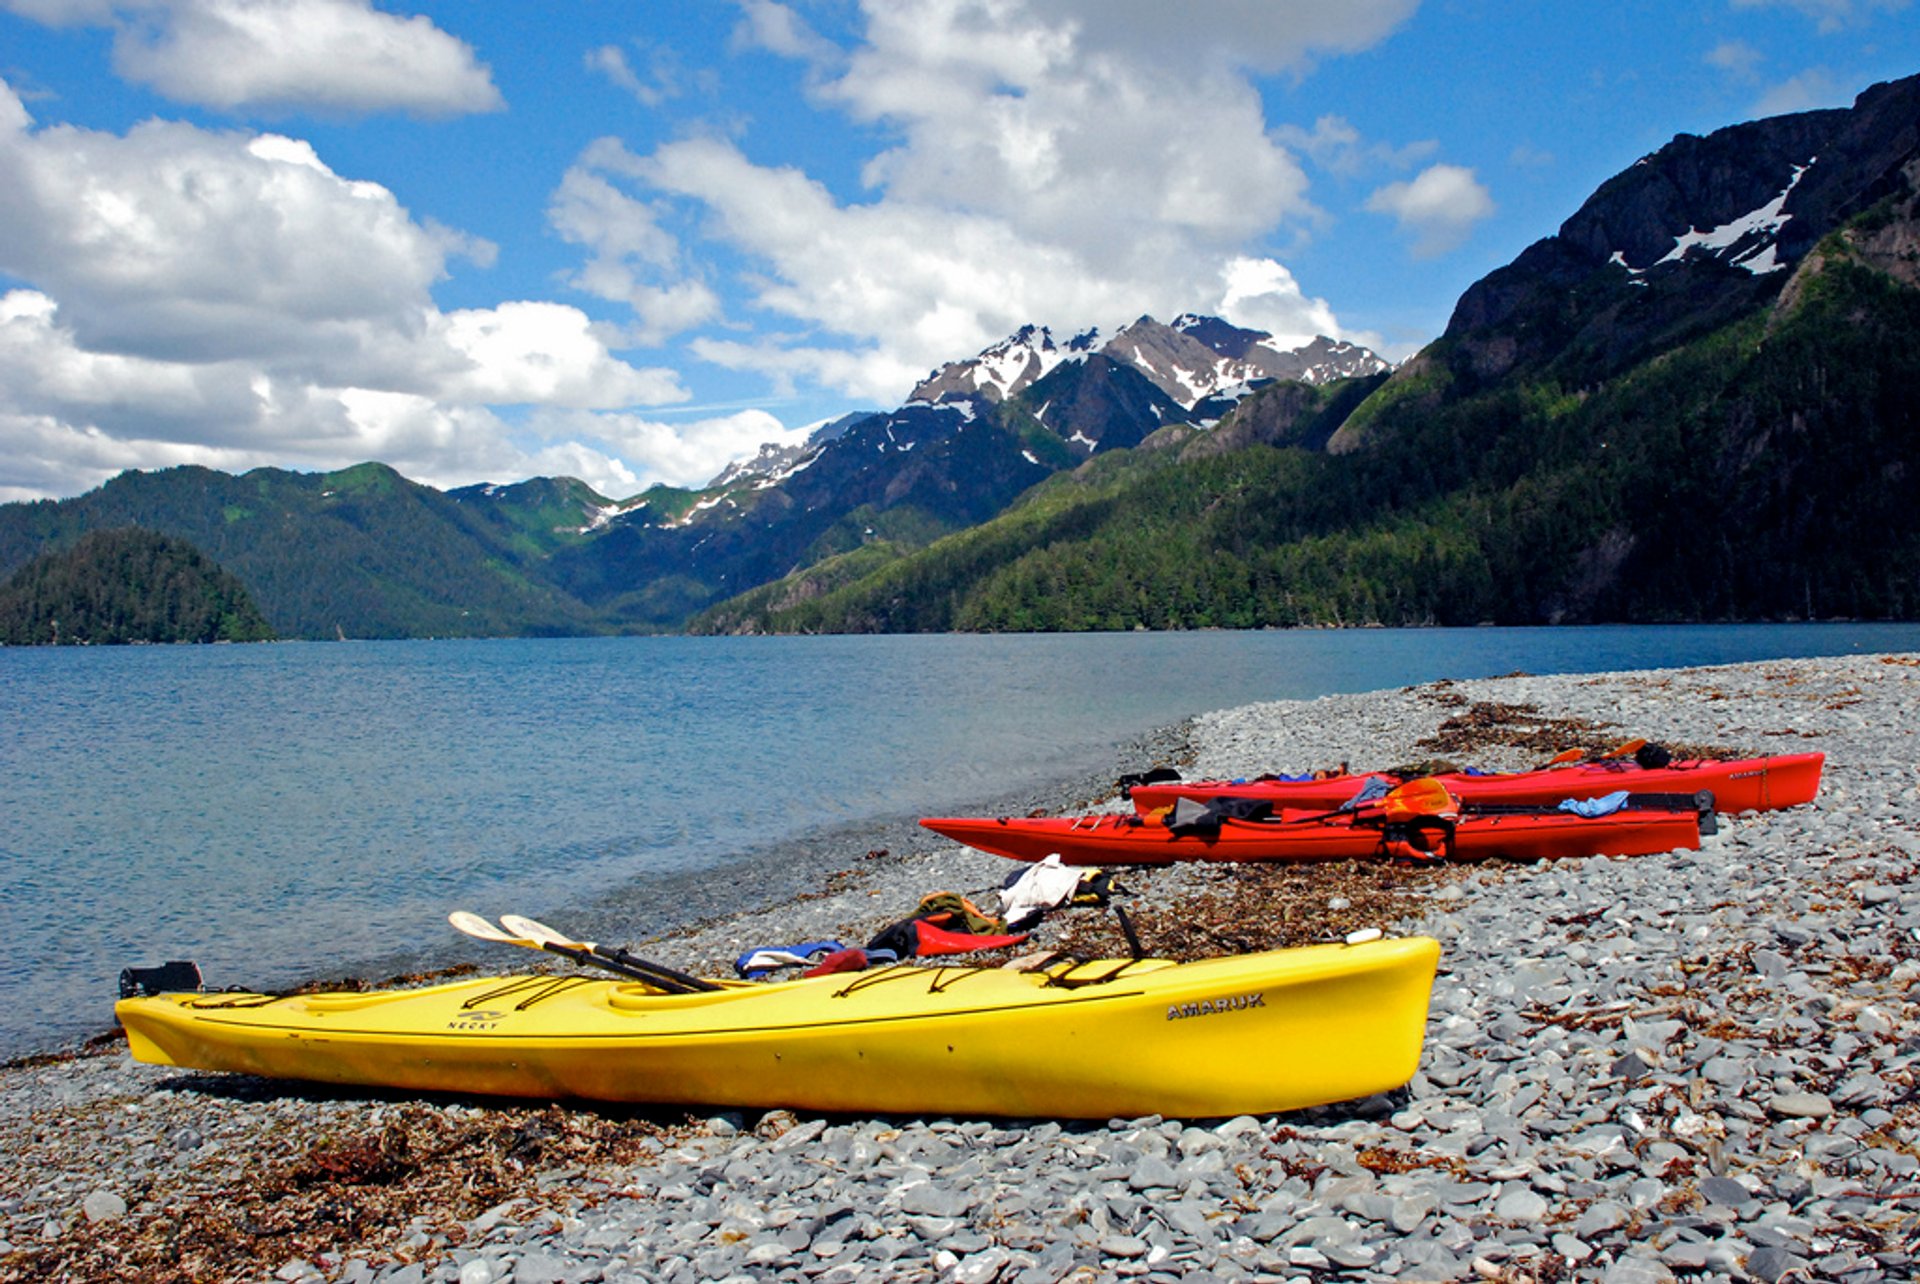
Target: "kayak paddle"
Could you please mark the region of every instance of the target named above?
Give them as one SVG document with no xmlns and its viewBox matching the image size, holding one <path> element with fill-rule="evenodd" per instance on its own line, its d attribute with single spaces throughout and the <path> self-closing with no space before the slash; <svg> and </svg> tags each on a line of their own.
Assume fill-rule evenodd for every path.
<svg viewBox="0 0 1920 1284">
<path fill-rule="evenodd" d="M 523 916 L 507 914 L 501 916 L 501 923 L 508 931 L 522 933 L 541 948 L 558 951 L 583 952 L 592 958 L 616 965 L 661 988 L 683 993 L 720 990 L 723 986 L 635 956 L 622 949 L 572 940 L 544 924 Z"/>
<path fill-rule="evenodd" d="M 597 966 L 632 980 L 651 982 L 653 978 L 639 972 L 599 958 L 586 951 L 544 944 L 528 937 L 515 936 L 501 930 L 479 915 L 466 911 L 456 910 L 448 915 L 449 922 L 456 930 L 480 940 L 558 954 L 582 965 Z"/>
<path fill-rule="evenodd" d="M 1596 755 L 1589 756 L 1586 751 L 1578 748 L 1563 751 L 1543 763 L 1538 770 L 1582 762 L 1602 762 L 1624 757 L 1634 754 L 1648 743 L 1645 739 L 1632 739 Z"/>
<path fill-rule="evenodd" d="M 1420 777 L 1392 788 L 1380 801 L 1384 818 L 1389 822 L 1401 822 L 1420 817 L 1435 817 L 1445 820 L 1457 819 L 1460 804 L 1443 783 L 1432 777 Z"/>
<path fill-rule="evenodd" d="M 553 933 L 545 941 L 529 935 L 517 936 L 497 928 L 481 916 L 465 911 L 455 911 L 449 914 L 449 922 L 458 930 L 477 939 L 557 954 L 584 966 L 594 966 L 671 993 L 684 993 L 720 987 L 666 970 L 654 970 L 654 966 L 635 959 L 624 961 L 589 945 L 570 942 Z"/>
</svg>

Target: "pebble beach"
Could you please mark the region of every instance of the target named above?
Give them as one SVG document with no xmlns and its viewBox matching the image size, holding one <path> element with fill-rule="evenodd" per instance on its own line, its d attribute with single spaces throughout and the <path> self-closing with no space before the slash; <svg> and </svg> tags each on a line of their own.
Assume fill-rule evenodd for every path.
<svg viewBox="0 0 1920 1284">
<path fill-rule="evenodd" d="M 1644 739 L 1741 755 L 1820 751 L 1827 757 L 1819 800 L 1806 808 L 1725 817 L 1700 849 L 1626 858 L 1373 871 L 1306 871 L 1288 883 L 1287 944 L 1370 926 L 1437 937 L 1443 948 L 1419 1071 L 1402 1090 L 1269 1118 L 1065 1121 L 649 1111 L 372 1093 L 136 1065 L 110 1036 L 79 1052 L 0 1066 L 0 1279 L 576 1284 L 592 1281 L 1051 1284 L 1061 1281 L 1659 1281 L 1910 1280 L 1920 1276 L 1920 656 L 1876 655 L 1597 675 L 1510 676 L 1240 708 L 1199 717 L 1144 747 L 1190 777 L 1447 760 L 1498 770 L 1536 765 L 1567 744 Z M 991 899 L 1009 863 L 926 835 L 883 852 L 854 853 L 818 893 L 639 945 L 663 963 L 713 973 L 752 946 L 830 937 L 858 944 L 938 890 Z M 1186 867 L 1124 875 L 1147 947 L 1192 943 L 1172 929 L 1230 916 L 1248 870 Z M 1107 928 L 1098 909 L 1050 915 L 1034 941 Z M 1058 811 L 1123 807 L 1111 787 L 1049 800 Z"/>
</svg>

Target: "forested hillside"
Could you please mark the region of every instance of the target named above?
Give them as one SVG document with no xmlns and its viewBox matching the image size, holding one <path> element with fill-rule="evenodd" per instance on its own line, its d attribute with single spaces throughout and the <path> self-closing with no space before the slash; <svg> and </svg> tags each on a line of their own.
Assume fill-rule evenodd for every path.
<svg viewBox="0 0 1920 1284">
<path fill-rule="evenodd" d="M 195 642 L 236 642 L 272 640 L 273 632 L 239 581 L 185 543 L 138 529 L 92 531 L 68 549 L 36 558 L 0 586 L 0 645 L 84 645 Z"/>
</svg>

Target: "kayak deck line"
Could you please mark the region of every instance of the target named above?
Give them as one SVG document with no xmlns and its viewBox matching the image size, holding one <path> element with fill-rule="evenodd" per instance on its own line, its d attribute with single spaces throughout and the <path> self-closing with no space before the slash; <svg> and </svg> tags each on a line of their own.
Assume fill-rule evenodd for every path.
<svg viewBox="0 0 1920 1284">
<path fill-rule="evenodd" d="M 612 1039 L 657 1039 L 775 1034 L 788 1031 L 855 1027 L 907 1020 L 939 1020 L 1036 1009 L 1054 1009 L 1072 1003 L 1102 1002 L 1140 997 L 1141 989 L 1093 990 L 1111 984 L 1137 965 L 1178 966 L 1167 959 L 1128 959 L 1117 972 L 1077 983 L 1055 984 L 1051 979 L 1036 988 L 1036 996 L 1067 988 L 1075 992 L 1071 1001 L 1050 997 L 976 1008 L 960 1008 L 932 1014 L 906 1014 L 759 1025 L 716 1026 L 695 1031 L 621 1029 L 569 1038 Z M 894 979 L 930 977 L 927 994 L 945 994 L 957 980 L 996 973 L 1002 969 L 947 965 L 929 967 L 895 964 L 857 977 L 832 997 L 841 998 Z M 614 984 L 605 996 L 607 1008 L 634 1021 L 703 1000 L 712 1001 L 717 992 L 631 994 L 638 984 Z M 371 995 L 355 991 L 338 997 L 373 1001 L 337 1007 L 325 1001 L 336 997 L 328 994 L 277 996 L 234 995 L 265 1001 L 231 1005 L 253 1011 L 276 1002 L 300 1001 L 313 1016 L 328 1016 L 419 996 L 423 989 Z M 608 985 L 587 977 L 528 977 L 517 978 L 502 990 L 465 999 L 460 1008 L 472 1013 L 504 996 L 546 981 L 543 992 L 514 1006 L 514 1011 L 525 1011 L 543 999 L 579 986 Z M 384 1033 L 380 1027 L 328 1026 L 323 1029 L 307 1024 L 228 1020 L 209 1016 L 207 1023 L 301 1032 L 301 1037 L 377 1037 Z M 422 1031 L 415 1037 L 449 1039 L 504 1037 L 487 1026 L 471 1025 L 445 1031 Z M 728 996 L 747 997 L 768 987 L 750 983 L 729 983 Z M 196 1011 L 220 1010 L 226 1004 L 200 1004 L 187 1000 L 181 1004 Z M 954 974 L 953 980 L 942 981 L 944 974 Z"/>
</svg>

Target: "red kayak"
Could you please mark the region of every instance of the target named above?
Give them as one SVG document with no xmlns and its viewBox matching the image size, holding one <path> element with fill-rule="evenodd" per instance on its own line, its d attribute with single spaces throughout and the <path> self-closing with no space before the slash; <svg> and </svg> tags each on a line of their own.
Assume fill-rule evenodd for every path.
<svg viewBox="0 0 1920 1284">
<path fill-rule="evenodd" d="M 1457 816 L 1433 815 L 1401 820 L 1386 820 L 1378 807 L 1332 814 L 1293 809 L 1265 812 L 1249 806 L 1252 818 L 1217 813 L 1209 823 L 1176 822 L 1175 815 L 1110 814 L 1040 818 L 929 818 L 919 824 L 965 845 L 1017 860 L 1039 861 L 1054 853 L 1066 865 L 1137 865 L 1182 862 L 1297 862 L 1381 858 L 1473 860 L 1497 857 L 1519 859 L 1648 854 L 1700 846 L 1700 834 L 1714 832 L 1711 799 L 1666 795 L 1637 796 L 1607 815 L 1585 816 L 1562 810 L 1530 807 L 1462 809 Z M 1204 805 L 1186 804 L 1198 813 L 1208 810 Z"/>
<path fill-rule="evenodd" d="M 1622 789 L 1635 793 L 1713 792 L 1715 810 L 1724 813 L 1783 808 L 1811 802 L 1817 794 L 1825 755 L 1818 752 L 1736 760 L 1687 760 L 1646 768 L 1627 758 L 1510 773 L 1446 773 L 1435 777 L 1464 804 L 1554 805 L 1564 800 L 1596 798 Z M 1186 797 L 1197 801 L 1227 797 L 1268 800 L 1280 807 L 1331 810 L 1347 804 L 1375 777 L 1391 787 L 1403 783 L 1402 777 L 1373 772 L 1298 781 L 1269 777 L 1244 780 L 1160 781 L 1132 785 L 1128 791 L 1135 810 L 1144 815 Z"/>
</svg>

